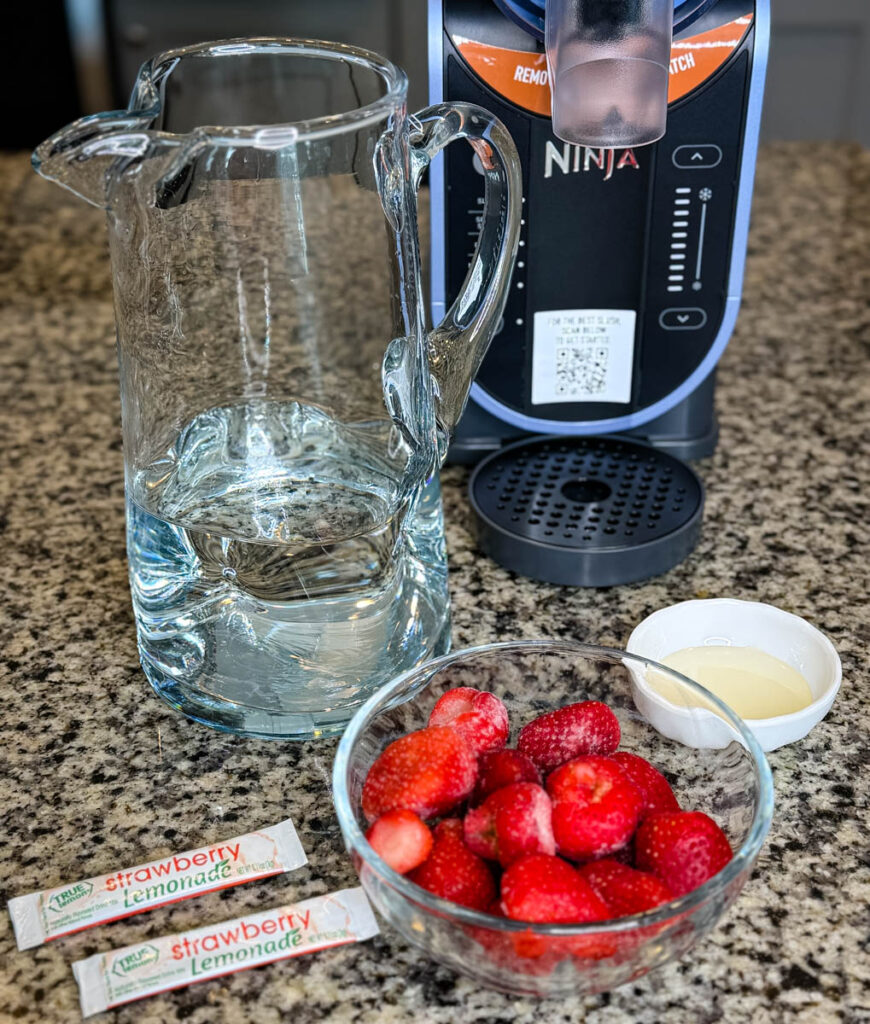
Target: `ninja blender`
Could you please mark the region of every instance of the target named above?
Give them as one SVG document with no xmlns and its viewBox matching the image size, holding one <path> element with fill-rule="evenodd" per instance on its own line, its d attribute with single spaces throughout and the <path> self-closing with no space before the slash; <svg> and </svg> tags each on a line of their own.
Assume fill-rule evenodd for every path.
<svg viewBox="0 0 870 1024">
<path fill-rule="evenodd" d="M 482 548 L 507 567 L 550 582 L 607 586 L 658 574 L 685 558 L 698 539 L 703 507 L 702 481 L 683 460 L 705 457 L 715 450 L 718 434 L 714 405 L 715 369 L 735 327 L 741 292 L 769 35 L 769 0 L 536 0 L 429 0 L 430 101 L 475 102 L 497 114 L 515 139 L 523 168 L 523 225 L 510 293 L 499 329 L 478 373 L 449 455 L 453 462 L 477 465 L 470 487 Z M 431 168 L 433 317 L 436 322 L 460 291 L 476 242 L 484 184 L 477 159 L 456 146 Z"/>
</svg>

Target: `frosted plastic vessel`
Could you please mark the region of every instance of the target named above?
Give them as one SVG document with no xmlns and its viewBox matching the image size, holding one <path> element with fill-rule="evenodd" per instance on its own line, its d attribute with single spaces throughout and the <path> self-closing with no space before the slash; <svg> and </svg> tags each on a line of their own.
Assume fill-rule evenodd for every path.
<svg viewBox="0 0 870 1024">
<path fill-rule="evenodd" d="M 503 307 L 517 242 L 521 188 L 516 150 L 503 125 L 477 106 L 441 104 L 407 116 L 405 73 L 374 53 L 337 44 L 287 39 L 250 39 L 198 45 L 156 56 L 141 69 L 128 109 L 81 119 L 37 147 L 36 170 L 107 211 L 113 274 L 122 401 L 130 575 L 142 667 L 158 695 L 190 717 L 219 728 L 266 737 L 308 738 L 339 730 L 375 688 L 449 646 L 449 602 L 438 467 Z M 416 209 L 416 185 L 432 157 L 454 139 L 468 139 L 480 161 L 486 183 L 481 235 L 464 287 L 442 323 L 429 332 L 424 315 Z"/>
<path fill-rule="evenodd" d="M 654 142 L 664 135 L 667 115 L 668 76 L 673 22 L 673 0 L 547 0 L 545 23 L 546 49 L 552 95 L 552 127 L 557 137 L 574 144 L 598 147 L 630 147 Z"/>
</svg>

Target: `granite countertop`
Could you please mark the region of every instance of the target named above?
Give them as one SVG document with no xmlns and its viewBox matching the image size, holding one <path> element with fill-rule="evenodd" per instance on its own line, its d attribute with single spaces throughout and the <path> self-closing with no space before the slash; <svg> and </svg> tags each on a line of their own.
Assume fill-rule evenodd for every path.
<svg viewBox="0 0 870 1024">
<path fill-rule="evenodd" d="M 513 577 L 476 551 L 462 469 L 444 471 L 455 645 L 549 635 L 623 646 L 634 624 L 656 608 L 693 596 L 730 596 L 770 602 L 809 618 L 832 638 L 842 657 L 845 683 L 829 717 L 804 740 L 771 754 L 777 794 L 775 821 L 753 877 L 723 922 L 684 959 L 610 994 L 549 1004 L 492 993 L 426 960 L 387 927 L 375 940 L 217 979 L 137 1003 L 103 1017 L 116 1022 L 375 1022 L 570 1022 L 659 1024 L 870 1021 L 868 753 L 870 749 L 867 590 L 870 539 L 870 154 L 855 147 L 784 145 L 766 149 L 760 161 L 744 301 L 735 337 L 721 364 L 718 403 L 722 437 L 716 455 L 699 465 L 709 494 L 701 542 L 685 564 L 650 582 L 602 590 L 563 589 Z M 124 547 L 122 465 L 109 272 L 101 214 L 35 177 L 24 156 L 0 156 L 0 439 L 0 735 L 0 900 L 216 841 L 292 816 L 311 859 L 305 870 L 188 901 L 18 953 L 6 913 L 0 915 L 0 1020 L 50 1024 L 80 1019 L 71 963 L 93 953 L 355 884 L 326 791 L 335 744 L 271 744 L 218 734 L 177 716 L 151 693 L 137 662 Z"/>
</svg>

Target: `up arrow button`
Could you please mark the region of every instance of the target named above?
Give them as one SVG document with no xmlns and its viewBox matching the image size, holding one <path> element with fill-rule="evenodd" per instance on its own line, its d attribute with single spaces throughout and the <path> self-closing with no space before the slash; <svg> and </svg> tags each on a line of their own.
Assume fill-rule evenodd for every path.
<svg viewBox="0 0 870 1024">
<path fill-rule="evenodd" d="M 675 148 L 672 154 L 672 161 L 675 166 L 682 169 L 709 169 L 715 167 L 721 162 L 723 155 L 721 148 L 715 144 L 698 144 L 696 145 L 682 145 Z"/>
</svg>

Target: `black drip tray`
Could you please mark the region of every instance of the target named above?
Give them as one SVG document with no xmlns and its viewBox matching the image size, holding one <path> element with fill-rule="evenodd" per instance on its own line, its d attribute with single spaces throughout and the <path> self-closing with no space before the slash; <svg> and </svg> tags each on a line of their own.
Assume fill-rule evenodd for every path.
<svg viewBox="0 0 870 1024">
<path fill-rule="evenodd" d="M 479 546 L 504 567 L 524 575 L 552 583 L 585 586 L 608 586 L 644 579 L 665 572 L 684 559 L 697 544 L 702 518 L 705 491 L 699 478 L 689 466 L 670 455 L 642 443 L 617 437 L 568 438 L 554 436 L 530 438 L 501 449 L 478 464 L 469 483 L 470 500 L 477 516 Z"/>
</svg>

